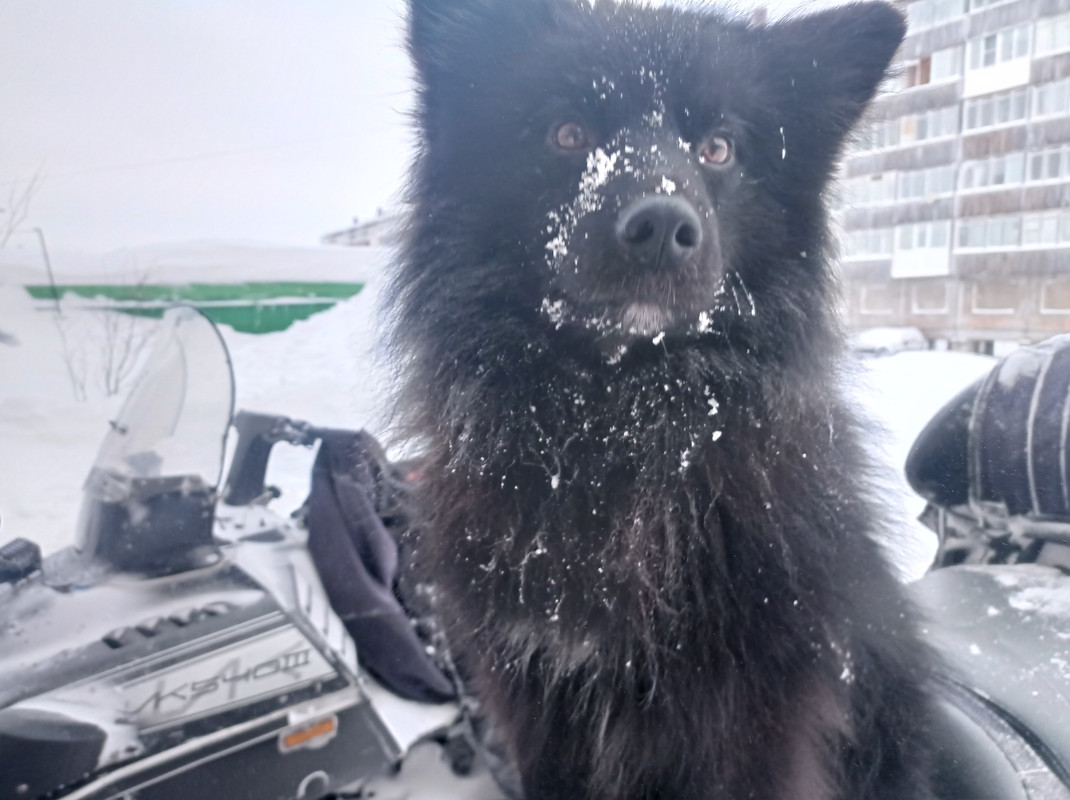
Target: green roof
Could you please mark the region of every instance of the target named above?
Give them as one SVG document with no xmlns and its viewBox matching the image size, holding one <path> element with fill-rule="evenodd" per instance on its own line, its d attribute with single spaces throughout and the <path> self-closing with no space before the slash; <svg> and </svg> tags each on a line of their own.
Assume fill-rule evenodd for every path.
<svg viewBox="0 0 1070 800">
<path fill-rule="evenodd" d="M 100 300 L 100 307 L 143 316 L 160 316 L 168 308 L 179 303 L 192 305 L 200 309 L 213 321 L 229 325 L 239 331 L 249 333 L 265 333 L 285 330 L 295 321 L 305 319 L 359 293 L 365 284 L 358 283 L 315 282 L 280 282 L 160 284 L 88 284 L 30 285 L 25 288 L 37 301 L 49 301 L 68 293 L 90 300 Z"/>
</svg>

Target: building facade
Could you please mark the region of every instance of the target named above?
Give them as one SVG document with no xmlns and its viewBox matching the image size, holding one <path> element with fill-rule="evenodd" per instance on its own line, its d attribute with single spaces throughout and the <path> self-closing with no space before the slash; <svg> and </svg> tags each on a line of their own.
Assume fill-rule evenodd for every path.
<svg viewBox="0 0 1070 800">
<path fill-rule="evenodd" d="M 912 325 L 936 342 L 988 352 L 1004 344 L 1033 342 L 1070 329 L 1070 0 L 915 0 L 904 5 L 911 25 L 898 57 L 898 76 L 875 103 L 870 126 L 848 150 L 836 205 L 843 243 L 843 274 L 851 329 Z"/>
<path fill-rule="evenodd" d="M 329 233 L 321 237 L 321 244 L 361 247 L 389 246 L 397 243 L 401 216 L 395 211 L 378 209 L 375 217 L 367 220 L 354 219 L 351 226 L 342 230 Z"/>
</svg>

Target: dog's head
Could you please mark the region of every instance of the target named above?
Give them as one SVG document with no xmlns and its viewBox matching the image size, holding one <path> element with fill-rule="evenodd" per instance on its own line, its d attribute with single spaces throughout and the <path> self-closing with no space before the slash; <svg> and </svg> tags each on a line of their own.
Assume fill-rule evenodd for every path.
<svg viewBox="0 0 1070 800">
<path fill-rule="evenodd" d="M 578 0 L 410 0 L 409 44 L 418 75 L 420 147 L 414 178 L 415 227 L 424 258 L 440 264 L 442 249 L 455 253 L 454 274 L 438 278 L 483 299 L 484 311 L 507 308 L 547 326 L 593 340 L 614 359 L 638 339 L 689 339 L 723 331 L 733 318 L 806 306 L 801 294 L 827 284 L 825 203 L 822 196 L 845 138 L 873 96 L 905 31 L 901 14 L 883 3 L 861 3 L 767 26 L 710 13 Z M 458 312 L 479 313 L 478 304 Z"/>
</svg>

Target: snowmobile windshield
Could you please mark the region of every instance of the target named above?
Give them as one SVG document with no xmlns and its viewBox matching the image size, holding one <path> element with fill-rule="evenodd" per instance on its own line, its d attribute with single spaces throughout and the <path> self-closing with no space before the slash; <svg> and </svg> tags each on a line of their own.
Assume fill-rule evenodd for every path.
<svg viewBox="0 0 1070 800">
<path fill-rule="evenodd" d="M 218 329 L 208 318 L 190 306 L 169 310 L 163 318 L 151 352 L 135 386 L 103 442 L 86 487 L 93 494 L 122 494 L 131 486 L 149 479 L 186 478 L 189 488 L 216 488 L 220 480 L 225 448 L 225 438 L 233 415 L 234 381 L 229 355 Z M 117 502 L 123 497 L 113 496 L 102 498 Z M 99 481 L 104 474 L 113 480 Z"/>
</svg>

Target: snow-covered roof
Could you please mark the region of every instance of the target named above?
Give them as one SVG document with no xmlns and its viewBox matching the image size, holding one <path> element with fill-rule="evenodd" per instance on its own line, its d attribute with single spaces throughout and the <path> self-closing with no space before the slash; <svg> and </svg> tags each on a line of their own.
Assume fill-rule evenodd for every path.
<svg viewBox="0 0 1070 800">
<path fill-rule="evenodd" d="M 219 242 L 191 242 L 124 249 L 101 255 L 62 251 L 50 252 L 55 281 L 60 284 L 113 283 L 230 283 L 288 281 L 362 283 L 388 268 L 394 252 L 386 247 L 343 248 L 318 246 L 309 247 Z M 36 240 L 27 238 L 0 250 L 0 284 L 29 285 L 48 283 L 44 258 Z"/>
</svg>

